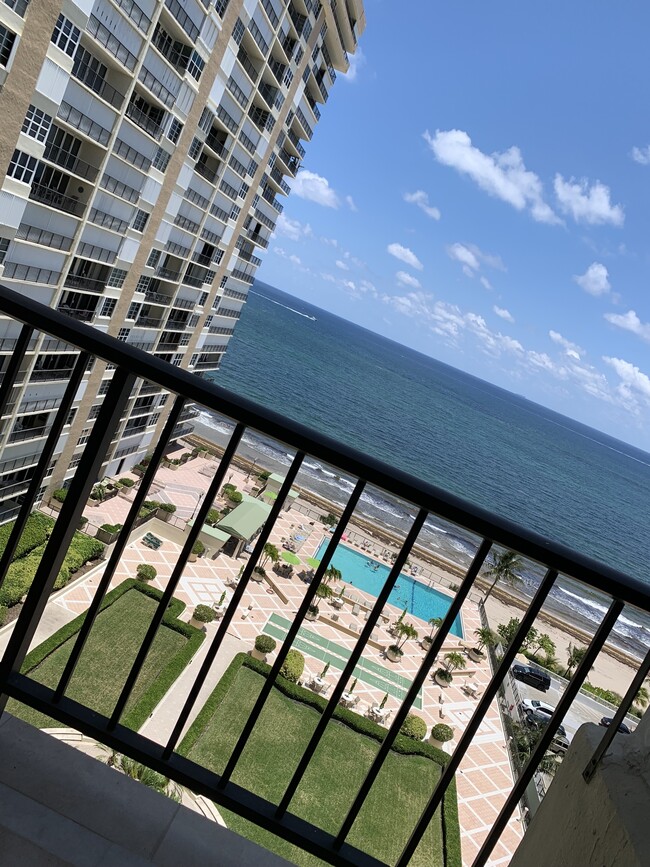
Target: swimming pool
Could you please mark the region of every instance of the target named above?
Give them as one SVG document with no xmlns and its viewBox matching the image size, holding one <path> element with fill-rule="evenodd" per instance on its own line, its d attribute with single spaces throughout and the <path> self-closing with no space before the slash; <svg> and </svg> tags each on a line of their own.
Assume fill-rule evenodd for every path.
<svg viewBox="0 0 650 867">
<path fill-rule="evenodd" d="M 444 617 L 449 609 L 451 602 L 450 597 L 400 572 L 399 577 L 388 598 L 388 602 L 403 610 L 403 609 L 426 622 L 435 617 Z M 390 571 L 389 567 L 362 553 L 343 544 L 339 544 L 330 564 L 341 571 L 344 581 L 376 597 L 378 596 Z M 464 637 L 459 614 L 451 627 L 451 633 L 461 638 Z M 329 542 L 327 536 L 321 543 L 315 555 L 315 559 L 321 559 Z"/>
</svg>

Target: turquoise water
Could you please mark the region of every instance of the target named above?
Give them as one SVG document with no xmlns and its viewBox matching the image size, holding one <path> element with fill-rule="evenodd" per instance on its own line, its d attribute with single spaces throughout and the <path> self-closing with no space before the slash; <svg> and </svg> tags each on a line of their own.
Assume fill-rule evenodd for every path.
<svg viewBox="0 0 650 867">
<path fill-rule="evenodd" d="M 449 596 L 425 585 L 402 572 L 388 598 L 388 602 L 427 622 L 434 617 L 444 617 L 449 609 L 451 601 Z M 360 552 L 345 545 L 339 543 L 330 564 L 341 571 L 344 581 L 376 597 L 378 596 L 390 571 L 389 567 Z M 463 634 L 459 616 L 454 621 L 450 632 L 462 639 Z M 330 540 L 324 538 L 315 555 L 315 559 L 321 559 Z"/>
</svg>

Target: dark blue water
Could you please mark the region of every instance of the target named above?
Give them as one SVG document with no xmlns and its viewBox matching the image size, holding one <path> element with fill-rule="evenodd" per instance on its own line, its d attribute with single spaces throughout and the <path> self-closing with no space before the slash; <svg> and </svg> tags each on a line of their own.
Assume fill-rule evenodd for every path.
<svg viewBox="0 0 650 867">
<path fill-rule="evenodd" d="M 650 583 L 647 549 L 647 519 L 650 496 L 650 454 L 366 330 L 264 284 L 255 283 L 216 380 L 223 386 L 422 478 L 500 515 Z M 471 539 L 440 520 L 427 524 L 430 548 L 462 560 L 472 552 Z M 308 459 L 304 470 L 313 489 L 337 503 L 344 501 L 353 483 Z M 366 515 L 403 530 L 413 510 L 373 492 L 363 496 Z M 283 449 L 248 439 L 249 446 L 272 468 L 289 463 Z M 574 599 L 569 585 L 562 600 L 565 606 L 584 613 L 580 592 Z M 598 613 L 602 601 L 591 599 L 592 614 Z M 203 420 L 219 432 L 223 428 L 205 416 Z"/>
</svg>

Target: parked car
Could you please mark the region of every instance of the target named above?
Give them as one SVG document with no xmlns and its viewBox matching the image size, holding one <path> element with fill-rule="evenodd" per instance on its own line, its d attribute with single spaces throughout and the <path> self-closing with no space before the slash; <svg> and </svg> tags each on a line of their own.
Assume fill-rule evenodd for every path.
<svg viewBox="0 0 650 867">
<path fill-rule="evenodd" d="M 625 723 L 621 723 L 618 727 L 618 732 L 626 734 L 631 734 L 631 730 Z M 613 718 L 609 717 L 603 717 L 600 721 L 600 725 L 605 727 L 609 727 L 613 721 Z"/>
<path fill-rule="evenodd" d="M 558 725 L 552 741 L 548 748 L 550 752 L 560 755 L 564 755 L 569 747 L 569 742 L 564 725 Z M 549 715 L 539 710 L 530 710 L 525 714 L 525 718 L 527 725 L 536 730 L 547 727 L 549 720 Z"/>
<path fill-rule="evenodd" d="M 513 675 L 516 679 L 542 691 L 545 692 L 551 687 L 551 679 L 548 673 L 538 668 L 531 666 L 519 664 L 514 664 L 511 669 Z"/>
<path fill-rule="evenodd" d="M 556 711 L 554 707 L 540 700 L 534 699 L 526 699 L 521 702 L 520 708 L 523 714 L 525 714 L 529 711 L 538 711 L 549 716 Z"/>
</svg>

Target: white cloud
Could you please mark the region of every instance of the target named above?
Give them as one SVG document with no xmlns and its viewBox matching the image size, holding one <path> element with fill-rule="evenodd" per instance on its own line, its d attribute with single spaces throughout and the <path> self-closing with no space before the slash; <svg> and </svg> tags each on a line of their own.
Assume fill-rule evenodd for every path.
<svg viewBox="0 0 650 867">
<path fill-rule="evenodd" d="M 335 249 L 339 247 L 339 242 L 333 238 L 329 238 L 322 236 L 320 239 L 325 245 L 334 247 Z"/>
<path fill-rule="evenodd" d="M 356 81 L 359 73 L 360 69 L 364 67 L 366 62 L 366 58 L 361 49 L 358 45 L 356 51 L 348 56 L 349 60 L 349 67 L 347 72 L 341 77 L 345 80 L 352 83 Z"/>
<path fill-rule="evenodd" d="M 643 323 L 634 310 L 630 310 L 624 314 L 618 314 L 608 313 L 604 314 L 604 318 L 612 324 L 618 327 L 633 333 L 650 343 L 650 323 Z"/>
<path fill-rule="evenodd" d="M 323 206 L 335 209 L 339 207 L 340 203 L 338 196 L 326 178 L 305 169 L 301 169 L 298 173 L 292 185 L 292 192 L 299 197 L 316 203 Z"/>
<path fill-rule="evenodd" d="M 457 242 L 447 247 L 447 253 L 451 259 L 460 263 L 466 276 L 473 277 L 479 272 L 483 263 L 491 267 L 501 270 L 506 270 L 500 257 L 485 253 L 477 246 Z M 488 279 L 483 277 L 480 280 L 486 289 L 492 289 L 491 285 Z"/>
<path fill-rule="evenodd" d="M 484 287 L 485 289 L 490 290 L 492 289 L 492 286 L 490 282 L 485 276 L 482 276 L 479 278 L 481 283 Z"/>
<path fill-rule="evenodd" d="M 576 360 L 580 361 L 583 354 L 584 354 L 584 350 L 577 345 L 566 339 L 558 332 L 551 330 L 549 332 L 549 336 L 552 341 L 563 348 L 567 356 Z"/>
<path fill-rule="evenodd" d="M 336 260 L 335 265 L 340 269 L 344 271 L 349 271 L 349 268 L 347 264 L 341 260 Z"/>
<path fill-rule="evenodd" d="M 418 289 L 422 287 L 419 280 L 408 273 L 404 271 L 398 271 L 396 275 L 398 284 L 404 286 L 408 286 L 414 289 Z"/>
<path fill-rule="evenodd" d="M 375 298 L 379 296 L 376 288 L 374 284 L 370 281 L 363 279 L 360 282 L 359 287 L 360 291 L 366 293 Z"/>
<path fill-rule="evenodd" d="M 272 251 L 275 254 L 282 258 L 286 259 L 294 265 L 299 267 L 303 271 L 309 273 L 310 269 L 302 264 L 302 260 L 298 256 L 294 254 L 289 254 L 285 249 L 281 247 L 275 246 Z"/>
<path fill-rule="evenodd" d="M 623 387 L 622 395 L 628 397 L 634 392 L 638 392 L 646 401 L 650 401 L 650 377 L 644 373 L 636 366 L 631 363 L 619 358 L 603 356 L 603 360 L 613 368 L 620 379 Z"/>
<path fill-rule="evenodd" d="M 554 182 L 555 193 L 562 211 L 568 214 L 577 222 L 584 222 L 592 225 L 609 224 L 617 226 L 622 226 L 624 222 L 624 211 L 621 205 L 613 205 L 610 200 L 610 189 L 599 181 L 590 184 L 586 179 L 565 181 L 561 174 L 556 174 Z"/>
<path fill-rule="evenodd" d="M 297 255 L 293 254 L 288 257 L 289 261 L 296 265 L 300 266 L 302 263 L 301 259 L 297 256 Z"/>
<path fill-rule="evenodd" d="M 513 315 L 505 308 L 501 308 L 494 304 L 493 311 L 495 314 L 509 323 L 514 324 L 515 321 Z"/>
<path fill-rule="evenodd" d="M 583 290 L 592 295 L 597 296 L 601 296 L 607 294 L 611 288 L 609 280 L 608 270 L 602 263 L 594 262 L 587 269 L 583 275 L 574 275 L 574 280 Z"/>
<path fill-rule="evenodd" d="M 415 254 L 409 249 L 397 243 L 390 243 L 387 248 L 388 253 L 416 270 L 423 270 L 423 265 Z"/>
<path fill-rule="evenodd" d="M 408 193 L 404 194 L 404 199 L 407 203 L 414 204 L 424 212 L 429 217 L 436 220 L 440 219 L 441 215 L 440 211 L 437 207 L 430 205 L 427 193 L 421 190 L 418 190 L 413 193 Z"/>
<path fill-rule="evenodd" d="M 468 176 L 477 183 L 479 187 L 489 194 L 506 202 L 519 211 L 528 210 L 535 221 L 557 225 L 561 221 L 544 199 L 542 182 L 536 174 L 526 169 L 519 147 L 514 146 L 502 153 L 485 154 L 473 145 L 470 136 L 462 130 L 437 131 L 433 137 L 427 130 L 423 135 L 438 162 L 451 167 Z"/>
<path fill-rule="evenodd" d="M 275 228 L 274 235 L 287 236 L 290 240 L 297 241 L 303 236 L 308 237 L 312 235 L 312 230 L 309 224 L 302 225 L 299 221 L 289 219 L 282 212 L 278 217 Z"/>
<path fill-rule="evenodd" d="M 630 155 L 633 160 L 638 163 L 642 165 L 650 165 L 650 144 L 642 148 L 637 147 L 633 147 Z"/>
<path fill-rule="evenodd" d="M 346 204 L 351 211 L 355 212 L 359 211 L 355 203 L 353 198 L 351 195 L 347 195 L 346 197 L 345 195 L 345 200 Z"/>
</svg>

